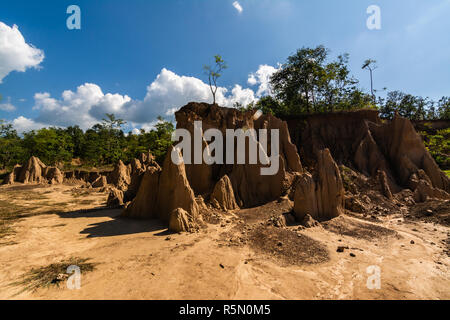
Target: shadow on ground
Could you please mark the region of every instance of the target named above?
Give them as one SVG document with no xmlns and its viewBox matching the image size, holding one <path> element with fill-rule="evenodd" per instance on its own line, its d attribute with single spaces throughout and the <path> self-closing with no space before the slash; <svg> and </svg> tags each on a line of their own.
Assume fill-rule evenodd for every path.
<svg viewBox="0 0 450 320">
<path fill-rule="evenodd" d="M 155 236 L 162 236 L 172 234 L 167 229 L 167 225 L 163 222 L 159 220 L 137 220 L 120 217 L 121 209 L 114 209 L 116 210 L 96 208 L 95 210 L 83 211 L 78 211 L 59 213 L 59 217 L 68 219 L 108 217 L 112 219 L 110 220 L 91 224 L 79 233 L 82 234 L 86 234 L 88 238 L 103 237 L 108 237 L 134 234 L 159 231 Z"/>
</svg>

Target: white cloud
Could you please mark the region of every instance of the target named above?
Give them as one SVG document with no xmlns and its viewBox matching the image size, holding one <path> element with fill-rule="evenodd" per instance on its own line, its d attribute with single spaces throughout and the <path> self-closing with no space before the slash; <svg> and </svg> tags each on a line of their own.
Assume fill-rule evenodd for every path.
<svg viewBox="0 0 450 320">
<path fill-rule="evenodd" d="M 129 123 L 130 130 L 141 128 L 148 130 L 152 129 L 157 122 L 156 118 L 160 116 L 172 118 L 174 113 L 181 107 L 192 101 L 212 103 L 212 95 L 209 85 L 196 77 L 180 76 L 164 67 L 154 81 L 148 86 L 145 97 L 141 100 L 132 99 L 126 95 L 108 93 L 104 94 L 101 88 L 97 84 L 87 83 L 79 86 L 75 91 L 67 90 L 62 93 L 59 99 L 53 98 L 48 92 L 36 93 L 34 97 L 35 103 L 33 109 L 38 112 L 38 116 L 33 120 L 21 117 L 15 120 L 22 128 L 28 126 L 33 127 L 37 124 L 41 125 L 65 127 L 78 124 L 82 129 L 87 129 L 99 122 L 105 117 L 105 113 L 113 113 L 118 117 L 123 119 Z M 231 107 L 238 103 L 244 106 L 257 100 L 263 95 L 270 93 L 269 83 L 270 75 L 277 70 L 269 65 L 263 65 L 254 73 L 249 75 L 248 83 L 254 86 L 259 85 L 256 93 L 251 89 L 236 85 L 230 90 L 224 87 L 218 87 L 216 101 L 220 106 Z"/>
<path fill-rule="evenodd" d="M 234 3 L 232 4 L 235 9 L 240 13 L 244 12 L 243 11 L 243 8 L 242 7 L 238 1 L 234 1 L 236 2 L 232 2 Z"/>
<path fill-rule="evenodd" d="M 39 64 L 44 60 L 44 52 L 27 43 L 16 25 L 10 27 L 2 22 L 0 20 L 0 83 L 10 72 L 15 71 L 25 72 L 29 68 L 38 68 Z"/>
<path fill-rule="evenodd" d="M 21 116 L 18 117 L 11 122 L 13 126 L 13 127 L 18 133 L 22 133 L 27 131 L 36 130 L 37 130 L 41 128 L 46 127 L 46 125 L 41 123 L 35 122 L 34 120 Z"/>
<path fill-rule="evenodd" d="M 8 98 L 8 101 L 4 103 L 0 104 L 0 111 L 11 112 L 16 110 L 16 107 L 10 103 L 10 98 Z"/>
<path fill-rule="evenodd" d="M 59 100 L 51 97 L 49 93 L 36 93 L 34 97 L 35 101 L 34 110 L 38 110 L 39 114 L 36 120 L 41 123 L 45 123 L 51 125 L 63 126 L 78 125 L 83 129 L 87 129 L 105 117 L 105 113 L 111 113 L 120 114 L 122 106 L 132 100 L 127 96 L 123 96 L 119 94 L 104 94 L 97 84 L 87 83 L 78 87 L 76 91 L 67 90 L 63 92 Z"/>
<path fill-rule="evenodd" d="M 249 85 L 254 86 L 259 85 L 258 89 L 255 96 L 260 97 L 266 95 L 271 95 L 272 93 L 270 83 L 270 79 L 273 74 L 278 71 L 280 67 L 277 69 L 271 66 L 267 65 L 260 65 L 256 72 L 249 75 L 248 82 Z"/>
</svg>

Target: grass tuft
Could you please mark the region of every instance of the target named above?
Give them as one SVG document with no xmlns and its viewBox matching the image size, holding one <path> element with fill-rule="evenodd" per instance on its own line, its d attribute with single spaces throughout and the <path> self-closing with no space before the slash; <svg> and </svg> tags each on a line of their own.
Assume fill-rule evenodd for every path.
<svg viewBox="0 0 450 320">
<path fill-rule="evenodd" d="M 26 291 L 35 291 L 40 288 L 44 288 L 54 286 L 59 287 L 61 283 L 65 281 L 70 275 L 66 273 L 68 266 L 75 265 L 79 267 L 82 275 L 95 269 L 96 264 L 87 262 L 89 259 L 76 257 L 72 257 L 63 261 L 51 264 L 37 268 L 33 268 L 28 272 L 22 276 L 22 279 L 11 284 L 13 286 L 20 286 L 24 288 L 19 293 Z"/>
</svg>

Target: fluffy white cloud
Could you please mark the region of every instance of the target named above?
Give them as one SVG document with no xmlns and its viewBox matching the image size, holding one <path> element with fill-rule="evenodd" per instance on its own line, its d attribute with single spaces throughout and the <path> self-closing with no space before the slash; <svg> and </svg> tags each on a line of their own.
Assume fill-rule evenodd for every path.
<svg viewBox="0 0 450 320">
<path fill-rule="evenodd" d="M 10 27 L 2 22 L 0 20 L 0 83 L 10 72 L 15 71 L 23 72 L 30 68 L 37 68 L 44 59 L 44 52 L 27 43 L 16 25 Z"/>
<path fill-rule="evenodd" d="M 272 66 L 266 65 L 260 65 L 256 72 L 249 75 L 248 82 L 249 85 L 254 86 L 259 85 L 258 89 L 255 96 L 260 97 L 266 95 L 271 95 L 272 93 L 270 83 L 270 79 L 273 74 L 279 70 Z"/>
<path fill-rule="evenodd" d="M 105 113 L 111 113 L 120 114 L 122 106 L 132 100 L 128 96 L 124 96 L 117 94 L 104 94 L 99 86 L 95 84 L 87 83 L 78 87 L 76 91 L 67 90 L 63 92 L 59 100 L 51 97 L 49 93 L 37 93 L 34 97 L 35 101 L 34 110 L 39 110 L 39 114 L 35 121 L 42 123 L 59 126 L 68 126 L 78 124 L 82 129 L 87 129 L 105 117 Z"/>
<path fill-rule="evenodd" d="M 21 116 L 18 117 L 11 122 L 13 126 L 14 129 L 19 133 L 21 133 L 32 130 L 37 130 L 41 128 L 46 127 L 47 125 L 40 123 L 34 121 L 34 120 Z"/>
<path fill-rule="evenodd" d="M 243 11 L 243 8 L 242 7 L 238 1 L 234 1 L 236 2 L 232 2 L 234 3 L 232 4 L 235 9 L 240 13 L 244 12 Z"/>
<path fill-rule="evenodd" d="M 89 128 L 103 119 L 106 113 L 112 113 L 128 122 L 131 130 L 141 128 L 149 130 L 155 126 L 157 116 L 170 117 L 181 107 L 192 101 L 212 103 L 212 95 L 209 85 L 196 77 L 181 76 L 164 68 L 152 83 L 147 87 L 147 91 L 143 100 L 135 100 L 126 95 L 108 93 L 104 94 L 98 85 L 90 83 L 83 84 L 74 91 L 68 90 L 64 91 L 59 99 L 54 98 L 48 93 L 36 93 L 34 97 L 35 103 L 33 109 L 38 112 L 38 116 L 33 120 L 21 117 L 14 121 L 24 129 L 27 125 L 31 128 L 44 125 L 65 127 L 72 125 L 78 125 L 83 129 Z M 271 74 L 278 69 L 263 64 L 255 73 L 249 75 L 248 81 L 251 86 L 259 86 L 256 93 L 251 89 L 236 85 L 230 90 L 223 87 L 217 88 L 216 101 L 220 106 L 232 107 L 237 103 L 244 106 L 257 100 L 263 95 L 270 93 L 269 81 Z"/>
</svg>

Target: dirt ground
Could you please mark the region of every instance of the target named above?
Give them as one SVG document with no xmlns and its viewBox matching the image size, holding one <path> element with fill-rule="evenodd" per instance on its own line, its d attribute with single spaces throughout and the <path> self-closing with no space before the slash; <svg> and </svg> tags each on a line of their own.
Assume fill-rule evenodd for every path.
<svg viewBox="0 0 450 320">
<path fill-rule="evenodd" d="M 5 220 L 0 238 L 0 299 L 450 299 L 450 259 L 448 255 L 449 227 L 434 221 L 406 220 L 401 215 L 389 215 L 373 222 L 346 215 L 310 229 L 303 229 L 295 225 L 279 229 L 270 222 L 270 218 L 289 211 L 288 203 L 271 203 L 261 207 L 226 214 L 222 212 L 215 223 L 207 223 L 199 232 L 191 234 L 170 234 L 165 226 L 157 221 L 138 221 L 119 218 L 120 210 L 94 210 L 105 205 L 107 194 L 65 185 L 51 186 L 0 186 L 0 210 Z M 86 259 L 95 264 L 95 270 L 82 274 L 80 290 L 69 290 L 65 284 L 59 286 L 53 285 L 32 291 L 24 290 L 26 283 L 17 284 L 33 269 L 72 258 Z M 367 283 L 372 274 L 366 273 L 369 266 L 377 266 L 380 271 L 381 289 L 368 288 Z"/>
</svg>

